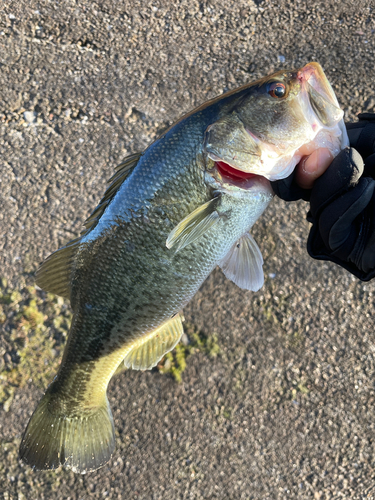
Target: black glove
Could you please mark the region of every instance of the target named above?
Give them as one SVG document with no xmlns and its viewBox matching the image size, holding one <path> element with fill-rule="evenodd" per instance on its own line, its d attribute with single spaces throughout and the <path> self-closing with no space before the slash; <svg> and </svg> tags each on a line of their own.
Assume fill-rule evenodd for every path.
<svg viewBox="0 0 375 500">
<path fill-rule="evenodd" d="M 307 249 L 311 257 L 321 260 L 329 260 L 340 265 L 362 280 L 367 281 L 375 276 L 375 180 L 370 177 L 363 177 L 364 165 L 361 157 L 355 149 L 347 148 L 335 158 L 326 172 L 315 181 L 310 198 L 310 209 L 307 218 L 313 224 L 308 238 Z"/>
<path fill-rule="evenodd" d="M 359 152 L 352 148 L 348 148 L 340 153 L 333 161 L 325 173 L 315 181 L 312 190 L 304 190 L 295 183 L 293 175 L 284 180 L 272 183 L 275 193 L 289 202 L 300 198 L 310 201 L 310 210 L 307 218 L 313 225 L 308 238 L 307 248 L 310 255 L 316 259 L 332 261 L 340 265 L 362 280 L 367 281 L 375 276 L 375 118 L 375 114 L 366 113 L 359 115 L 359 123 L 347 125 L 348 133 L 351 146 L 355 147 Z M 361 155 L 365 160 L 364 164 Z"/>
</svg>

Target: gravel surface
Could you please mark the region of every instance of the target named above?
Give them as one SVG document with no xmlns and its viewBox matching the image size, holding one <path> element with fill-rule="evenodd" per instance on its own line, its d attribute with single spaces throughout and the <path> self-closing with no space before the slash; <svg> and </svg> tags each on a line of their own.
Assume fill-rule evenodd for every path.
<svg viewBox="0 0 375 500">
<path fill-rule="evenodd" d="M 17 460 L 17 449 L 23 429 L 42 391 L 31 382 L 17 393 L 9 409 L 0 407 L 0 495 L 5 499 L 95 498 L 126 499 L 281 499 L 375 498 L 374 438 L 375 390 L 374 298 L 375 283 L 363 284 L 332 264 L 312 261 L 304 248 L 309 224 L 304 220 L 307 206 L 303 201 L 289 205 L 276 199 L 253 231 L 265 257 L 266 284 L 258 294 L 240 291 L 216 269 L 184 312 L 186 319 L 206 335 L 217 334 L 221 353 L 215 358 L 201 352 L 189 358 L 180 384 L 159 372 L 138 373 L 129 371 L 114 378 L 108 390 L 117 432 L 117 450 L 108 466 L 84 477 L 67 471 L 34 472 Z M 198 1 L 51 1 L 3 1 L 0 13 L 0 273 L 17 289 L 31 283 L 38 262 L 81 231 L 82 223 L 99 200 L 116 165 L 128 154 L 143 149 L 184 112 L 212 97 L 279 68 L 301 66 L 314 59 L 323 65 L 349 120 L 361 111 L 375 111 L 374 80 L 375 17 L 374 4 L 369 1 L 232 0 Z"/>
</svg>

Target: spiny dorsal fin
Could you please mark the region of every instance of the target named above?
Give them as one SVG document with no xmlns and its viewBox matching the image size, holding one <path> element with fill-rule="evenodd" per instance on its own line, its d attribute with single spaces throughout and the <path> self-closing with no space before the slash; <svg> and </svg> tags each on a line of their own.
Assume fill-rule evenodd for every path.
<svg viewBox="0 0 375 500">
<path fill-rule="evenodd" d="M 155 366 L 165 354 L 172 350 L 180 340 L 183 333 L 182 316 L 178 314 L 172 318 L 155 330 L 145 336 L 138 339 L 134 346 L 124 359 L 125 367 L 140 370 L 148 370 Z"/>
<path fill-rule="evenodd" d="M 112 199 L 124 181 L 134 168 L 142 154 L 138 153 L 126 158 L 121 164 L 116 167 L 116 173 L 108 180 L 111 182 L 99 204 L 85 222 L 86 229 L 81 233 L 81 237 L 74 239 L 61 248 L 50 255 L 40 266 L 36 274 L 36 282 L 38 286 L 47 291 L 70 299 L 70 290 L 71 276 L 76 254 L 82 237 L 95 227 L 105 209 Z"/>
<path fill-rule="evenodd" d="M 86 229 L 83 234 L 89 229 L 93 229 L 100 218 L 107 206 L 113 198 L 122 184 L 137 164 L 142 153 L 136 153 L 126 158 L 121 164 L 116 167 L 116 172 L 109 180 L 110 184 L 98 205 L 84 223 Z"/>
<path fill-rule="evenodd" d="M 243 289 L 254 291 L 258 291 L 262 286 L 264 282 L 264 276 L 262 267 L 263 263 L 262 255 L 254 239 L 249 233 L 245 233 L 233 246 L 229 252 L 219 264 L 226 277 L 232 281 L 238 286 Z"/>
<path fill-rule="evenodd" d="M 187 246 L 196 240 L 216 223 L 217 223 L 220 217 L 219 213 L 216 210 L 220 202 L 220 195 L 194 210 L 193 212 L 186 217 L 172 230 L 167 239 L 166 244 L 167 248 L 171 249 L 172 247 L 176 246 L 176 252 Z"/>
</svg>

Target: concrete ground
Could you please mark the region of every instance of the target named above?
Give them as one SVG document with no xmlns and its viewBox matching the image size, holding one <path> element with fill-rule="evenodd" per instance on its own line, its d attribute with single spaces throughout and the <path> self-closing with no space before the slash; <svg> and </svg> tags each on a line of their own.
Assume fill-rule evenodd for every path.
<svg viewBox="0 0 375 500">
<path fill-rule="evenodd" d="M 256 226 L 254 234 L 264 255 L 266 283 L 258 293 L 242 292 L 216 269 L 184 312 L 187 321 L 205 336 L 217 335 L 220 353 L 214 358 L 206 349 L 189 357 L 181 383 L 159 372 L 124 372 L 113 379 L 108 392 L 115 419 L 117 446 L 113 459 L 101 470 L 83 477 L 68 471 L 34 472 L 17 459 L 17 449 L 24 428 L 43 390 L 30 377 L 0 411 L 0 498 L 9 499 L 236 499 L 352 499 L 375 498 L 374 414 L 375 338 L 374 299 L 375 283 L 363 284 L 333 264 L 312 261 L 304 248 L 309 227 L 304 217 L 308 207 L 303 201 L 289 205 L 276 199 Z M 203 1 L 188 0 L 78 1 L 3 1 L 0 10 L 0 274 L 15 291 L 31 284 L 38 262 L 81 231 L 82 222 L 97 204 L 115 167 L 127 154 L 142 150 L 182 114 L 211 97 L 280 68 L 299 67 L 312 60 L 322 63 L 349 121 L 360 111 L 375 111 L 375 13 L 372 1 L 229 0 Z M 6 327 L 10 319 L 0 316 L 5 324 L 0 344 L 0 369 L 12 362 Z M 8 371 L 1 372 L 4 385 Z"/>
</svg>

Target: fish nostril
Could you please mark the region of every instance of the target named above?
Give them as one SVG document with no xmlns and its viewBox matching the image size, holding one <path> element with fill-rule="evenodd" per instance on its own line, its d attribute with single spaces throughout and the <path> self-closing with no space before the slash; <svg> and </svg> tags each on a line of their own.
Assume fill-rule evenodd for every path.
<svg viewBox="0 0 375 500">
<path fill-rule="evenodd" d="M 310 78 L 318 73 L 318 70 L 314 63 L 310 63 L 306 65 L 299 71 L 298 70 L 297 77 L 300 82 L 304 81 L 308 82 Z"/>
</svg>

